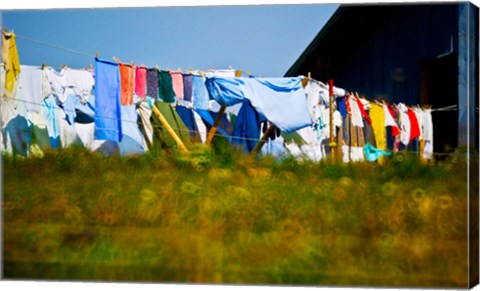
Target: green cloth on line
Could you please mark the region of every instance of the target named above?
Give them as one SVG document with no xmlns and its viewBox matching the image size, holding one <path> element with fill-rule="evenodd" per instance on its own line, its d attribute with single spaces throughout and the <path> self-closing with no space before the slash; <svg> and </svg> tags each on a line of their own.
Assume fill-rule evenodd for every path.
<svg viewBox="0 0 480 291">
<path fill-rule="evenodd" d="M 181 118 L 170 104 L 165 102 L 160 101 L 156 101 L 155 105 L 161 113 L 178 136 L 188 148 L 191 143 L 189 130 L 181 119 Z M 155 114 L 156 113 L 152 113 L 151 121 L 154 128 L 154 132 L 155 136 L 160 142 L 160 143 L 154 141 L 153 144 L 159 144 L 165 148 L 173 148 L 177 146 L 175 140 L 171 136 Z"/>
<path fill-rule="evenodd" d="M 175 95 L 173 89 L 172 78 L 169 72 L 167 71 L 160 71 L 158 74 L 159 99 L 165 102 L 172 103 L 175 101 Z"/>
<path fill-rule="evenodd" d="M 290 143 L 293 142 L 299 146 L 299 147 L 305 144 L 306 144 L 305 140 L 296 132 L 289 133 L 289 134 L 282 132 L 281 131 L 281 135 L 286 143 Z"/>
</svg>

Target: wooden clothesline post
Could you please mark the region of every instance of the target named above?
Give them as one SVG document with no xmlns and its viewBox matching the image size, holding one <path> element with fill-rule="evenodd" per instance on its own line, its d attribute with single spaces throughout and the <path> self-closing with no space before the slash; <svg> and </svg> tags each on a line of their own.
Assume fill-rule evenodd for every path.
<svg viewBox="0 0 480 291">
<path fill-rule="evenodd" d="M 205 144 L 209 145 L 213 139 L 217 131 L 218 124 L 220 123 L 221 119 L 221 118 L 226 110 L 226 107 L 228 106 L 222 105 L 216 117 L 212 126 L 212 127 L 208 133 L 205 143 Z M 242 71 L 241 70 L 237 70 L 235 76 L 236 77 L 238 78 L 239 77 L 242 75 Z"/>
<path fill-rule="evenodd" d="M 208 133 L 205 144 L 209 145 L 213 139 L 213 138 L 216 133 L 218 125 L 219 124 L 224 113 L 226 109 L 226 106 L 222 106 L 219 111 L 216 117 L 212 126 L 212 127 Z"/>
<path fill-rule="evenodd" d="M 254 154 L 258 153 L 266 142 L 268 138 L 269 135 L 275 130 L 275 126 L 272 124 L 271 124 L 263 135 L 260 140 L 252 151 L 251 153 Z"/>
<path fill-rule="evenodd" d="M 329 86 L 329 121 L 330 139 L 329 137 L 330 152 L 332 161 L 335 160 L 335 148 L 336 144 L 334 140 L 334 133 L 333 116 L 334 112 L 333 108 L 334 104 L 333 81 L 332 78 L 331 80 L 330 78 L 328 82 Z"/>
<path fill-rule="evenodd" d="M 188 150 L 182 141 L 175 132 L 169 124 L 168 122 L 155 105 L 154 107 L 153 105 L 153 111 L 167 131 L 171 136 L 177 144 L 181 151 L 186 152 L 188 152 Z"/>
</svg>

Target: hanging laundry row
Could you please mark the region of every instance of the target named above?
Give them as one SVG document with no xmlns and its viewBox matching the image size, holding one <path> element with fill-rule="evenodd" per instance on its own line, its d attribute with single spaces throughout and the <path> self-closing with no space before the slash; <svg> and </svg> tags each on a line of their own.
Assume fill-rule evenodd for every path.
<svg viewBox="0 0 480 291">
<path fill-rule="evenodd" d="M 45 65 L 40 67 L 20 65 L 15 43 L 15 34 L 3 33 L 1 79 L 3 85 L 1 91 L 2 127 L 1 140 L 2 150 L 26 154 L 33 151 L 29 145 L 36 146 L 35 151 L 80 144 L 88 148 L 108 153 L 132 154 L 145 152 L 155 146 L 186 148 L 193 142 L 210 143 L 213 136 L 220 135 L 246 152 L 258 151 L 265 142 L 262 152 L 281 156 L 289 154 L 318 161 L 331 154 L 331 146 L 335 146 L 345 162 L 366 160 L 373 161 L 382 156 L 391 154 L 387 149 L 388 132 L 396 140 L 388 149 L 396 152 L 417 141 L 424 158 L 432 158 L 433 130 L 430 111 L 419 108 L 411 108 L 401 104 L 394 106 L 384 103 L 372 102 L 337 87 L 330 88 L 326 85 L 309 77 L 269 78 L 241 77 L 242 73 L 232 69 L 182 72 L 122 63 L 116 57 L 113 62 L 96 58 L 94 69 L 72 69 L 64 65 L 59 71 Z M 330 119 L 333 124 L 334 145 L 330 140 Z M 334 95 L 334 103 L 330 105 L 330 92 Z"/>
<path fill-rule="evenodd" d="M 343 161 L 360 161 L 364 160 L 373 161 L 377 160 L 383 156 L 389 155 L 413 146 L 424 159 L 432 159 L 433 151 L 433 126 L 430 108 L 409 107 L 402 103 L 393 106 L 384 101 L 380 102 L 376 101 L 372 102 L 339 88 L 335 88 L 334 92 L 335 98 L 333 120 L 335 130 L 333 134 Z M 328 86 L 311 78 L 305 86 L 309 109 L 313 122 L 311 126 L 299 130 L 298 134 L 304 139 L 305 143 L 301 145 L 295 144 L 287 144 L 288 149 L 296 156 L 302 156 L 317 161 L 323 159 L 330 153 L 329 146 L 329 98 Z M 393 140 L 393 145 L 389 148 L 392 152 L 387 151 L 387 140 Z M 387 137 L 387 130 L 391 133 Z"/>
</svg>

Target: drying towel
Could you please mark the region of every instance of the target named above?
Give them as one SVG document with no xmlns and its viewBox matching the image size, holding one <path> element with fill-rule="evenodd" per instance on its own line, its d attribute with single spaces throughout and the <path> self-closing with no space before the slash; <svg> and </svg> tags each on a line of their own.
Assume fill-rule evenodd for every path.
<svg viewBox="0 0 480 291">
<path fill-rule="evenodd" d="M 142 67 L 136 67 L 135 76 L 135 94 L 140 97 L 145 98 L 146 96 L 146 76 L 147 72 L 146 68 Z"/>
<path fill-rule="evenodd" d="M 154 99 L 158 99 L 158 70 L 155 68 L 149 68 L 147 71 L 147 90 L 146 95 Z"/>
<path fill-rule="evenodd" d="M 207 110 L 209 107 L 209 98 L 208 93 L 205 82 L 205 78 L 201 76 L 197 75 L 193 75 L 192 78 L 192 82 L 193 88 L 192 93 L 193 103 L 193 107 L 196 109 L 200 109 Z"/>
<path fill-rule="evenodd" d="M 168 71 L 162 71 L 158 74 L 159 92 L 159 100 L 170 103 L 174 103 L 175 99 L 172 81 L 172 77 Z"/>
<path fill-rule="evenodd" d="M 119 64 L 120 75 L 121 81 L 121 105 L 132 105 L 133 103 L 134 81 L 134 71 L 133 66 L 126 64 Z"/>
<path fill-rule="evenodd" d="M 183 77 L 183 82 L 184 96 L 184 100 L 187 101 L 191 102 L 192 100 L 192 75 L 190 74 L 184 74 Z"/>
<path fill-rule="evenodd" d="M 95 131 L 95 139 L 100 140 L 110 140 L 120 142 L 122 138 L 121 109 L 120 106 L 120 76 L 118 64 L 103 60 L 96 59 L 95 60 Z"/>
<path fill-rule="evenodd" d="M 6 73 L 5 78 L 5 83 L 4 85 L 7 92 L 11 93 L 14 89 L 17 78 L 21 71 L 19 58 L 15 40 L 16 36 L 14 33 L 3 33 L 2 42 L 2 50 L 1 54 L 2 58 L 2 61 L 5 65 L 5 69 Z"/>
<path fill-rule="evenodd" d="M 184 99 L 183 76 L 181 72 L 177 72 L 171 71 L 170 73 L 172 80 L 173 89 L 176 97 L 181 100 L 183 100 Z"/>
</svg>

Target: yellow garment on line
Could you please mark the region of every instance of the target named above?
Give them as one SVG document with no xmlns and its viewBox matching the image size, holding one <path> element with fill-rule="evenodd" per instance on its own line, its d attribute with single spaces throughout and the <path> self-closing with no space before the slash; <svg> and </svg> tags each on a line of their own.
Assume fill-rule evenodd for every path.
<svg viewBox="0 0 480 291">
<path fill-rule="evenodd" d="M 371 119 L 377 148 L 385 151 L 386 149 L 386 137 L 385 116 L 384 109 L 380 105 L 370 102 L 370 110 L 369 114 Z"/>
<path fill-rule="evenodd" d="M 5 65 L 6 76 L 5 77 L 5 87 L 6 91 L 11 93 L 14 89 L 17 78 L 20 73 L 20 63 L 15 39 L 16 35 L 12 32 L 13 33 L 3 33 L 2 42 L 2 50 L 1 54 L 2 58 L 2 61 Z"/>
</svg>

